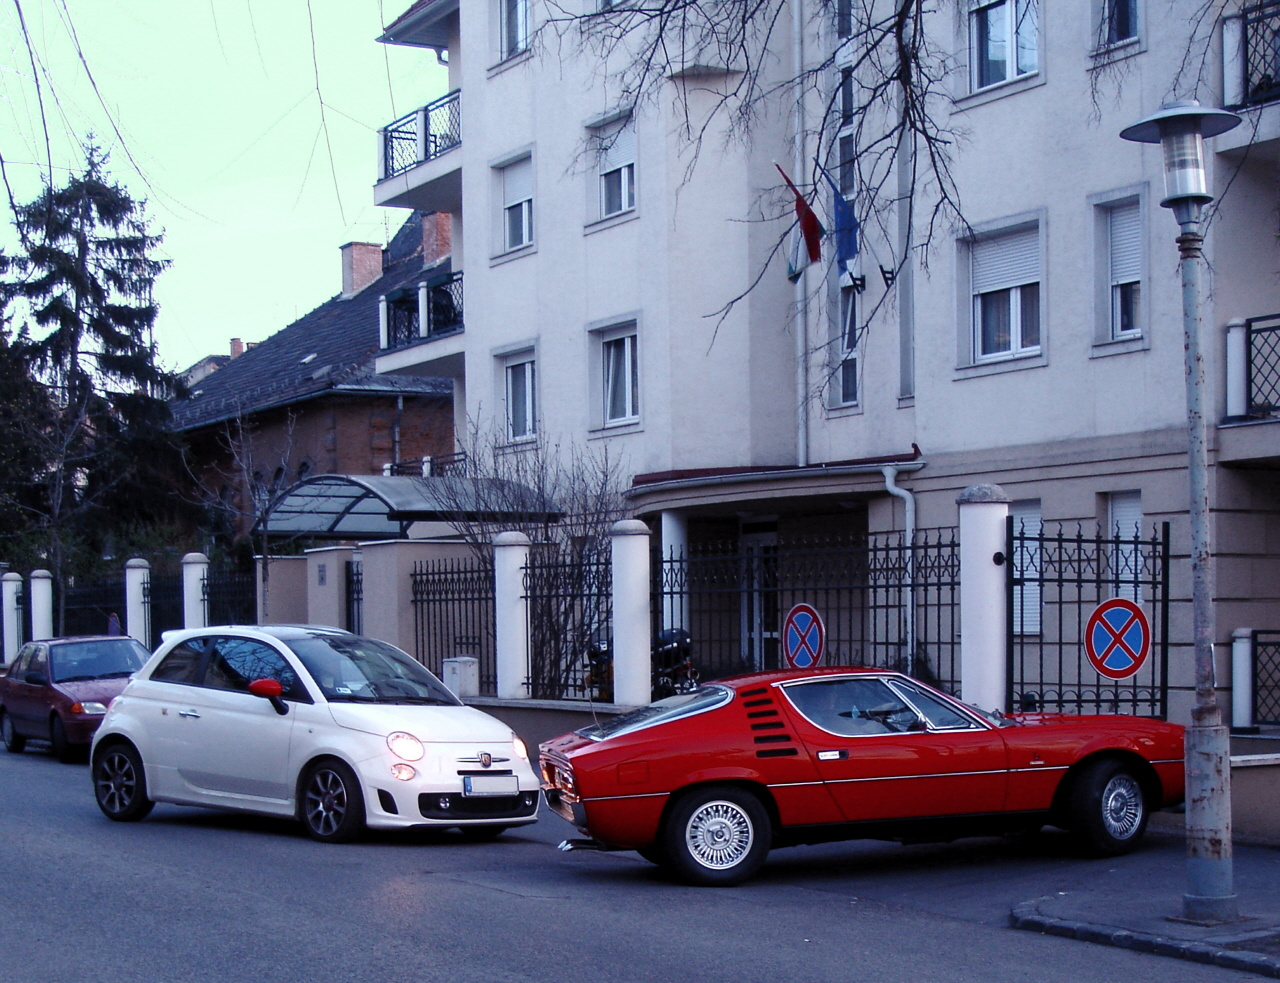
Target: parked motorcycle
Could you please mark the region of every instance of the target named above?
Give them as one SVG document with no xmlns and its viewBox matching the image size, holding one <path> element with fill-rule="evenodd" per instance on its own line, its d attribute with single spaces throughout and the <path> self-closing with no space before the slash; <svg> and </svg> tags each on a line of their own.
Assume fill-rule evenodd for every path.
<svg viewBox="0 0 1280 983">
<path fill-rule="evenodd" d="M 663 629 L 653 639 L 651 650 L 652 677 L 651 698 L 655 700 L 680 693 L 692 692 L 699 684 L 700 672 L 691 662 L 691 637 L 685 629 Z M 592 642 L 586 654 L 587 663 L 582 685 L 590 699 L 601 702 L 613 702 L 613 664 L 610 638 L 599 634 Z"/>
</svg>

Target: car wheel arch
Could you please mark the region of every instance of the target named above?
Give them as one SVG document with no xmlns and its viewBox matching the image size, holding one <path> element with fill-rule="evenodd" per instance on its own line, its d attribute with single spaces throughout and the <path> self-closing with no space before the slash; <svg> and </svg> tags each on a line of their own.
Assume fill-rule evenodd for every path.
<svg viewBox="0 0 1280 983">
<path fill-rule="evenodd" d="M 776 801 L 767 786 L 761 783 L 743 779 L 734 780 L 709 780 L 696 782 L 683 786 L 669 794 L 659 821 L 657 835 L 661 839 L 661 832 L 675 807 L 688 796 L 697 794 L 703 789 L 714 786 L 720 788 L 730 787 L 742 790 L 752 795 L 760 801 L 768 814 L 775 838 L 781 827 L 780 816 Z"/>
<path fill-rule="evenodd" d="M 314 752 L 299 768 L 295 777 L 294 788 L 294 804 L 296 817 L 301 821 L 303 805 L 304 785 L 313 769 L 322 764 L 329 762 L 335 762 L 343 765 L 351 771 L 356 777 L 357 781 L 361 780 L 360 770 L 343 756 L 332 751 L 327 750 Z"/>
<path fill-rule="evenodd" d="M 1095 752 L 1071 764 L 1055 792 L 1052 807 L 1055 825 L 1070 826 L 1070 801 L 1074 785 L 1099 761 L 1113 761 L 1123 765 L 1131 771 L 1141 786 L 1148 808 L 1154 811 L 1161 806 L 1163 789 L 1159 776 L 1150 763 L 1140 755 L 1123 749 L 1109 749 Z"/>
</svg>

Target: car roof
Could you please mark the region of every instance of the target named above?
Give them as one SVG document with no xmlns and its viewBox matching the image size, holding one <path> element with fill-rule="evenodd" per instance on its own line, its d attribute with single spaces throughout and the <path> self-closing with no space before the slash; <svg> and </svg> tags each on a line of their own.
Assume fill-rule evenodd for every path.
<svg viewBox="0 0 1280 983">
<path fill-rule="evenodd" d="M 237 633 L 266 635 L 282 641 L 323 635 L 332 636 L 351 636 L 350 632 L 330 626 L 295 624 L 274 624 L 272 625 L 219 625 L 190 629 L 182 629 L 164 632 L 162 637 L 164 642 L 180 638 L 185 639 L 213 634 Z"/>
<path fill-rule="evenodd" d="M 127 635 L 82 635 L 80 636 L 65 636 L 32 640 L 31 643 L 55 646 L 67 644 L 82 644 L 88 642 L 111 642 L 123 640 L 138 641 L 131 636 Z"/>
<path fill-rule="evenodd" d="M 827 676 L 863 674 L 870 675 L 899 675 L 894 670 L 872 667 L 842 666 L 824 666 L 806 669 L 790 669 L 768 670 L 718 679 L 713 682 L 728 685 L 740 690 L 755 685 L 766 685 Z"/>
</svg>

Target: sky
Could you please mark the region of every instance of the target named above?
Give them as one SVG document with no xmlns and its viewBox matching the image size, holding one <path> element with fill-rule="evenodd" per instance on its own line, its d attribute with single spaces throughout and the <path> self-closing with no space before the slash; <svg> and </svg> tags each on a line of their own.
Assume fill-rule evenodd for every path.
<svg viewBox="0 0 1280 983">
<path fill-rule="evenodd" d="M 111 154 L 107 173 L 136 199 L 145 199 L 153 231 L 164 231 L 160 256 L 173 264 L 157 281 L 155 343 L 164 368 L 180 371 L 207 355 L 228 353 L 232 338 L 260 342 L 341 290 L 340 246 L 353 240 L 385 244 L 409 213 L 373 206 L 378 129 L 446 92 L 448 76 L 431 51 L 381 44 L 374 39 L 412 3 L 406 0 L 16 0 L 0 8 L 0 150 L 9 187 L 18 203 L 35 199 L 52 172 L 54 185 L 83 164 L 82 143 L 91 135 Z M 0 246 L 9 250 L 16 241 L 7 204 L 0 215 Z"/>
</svg>

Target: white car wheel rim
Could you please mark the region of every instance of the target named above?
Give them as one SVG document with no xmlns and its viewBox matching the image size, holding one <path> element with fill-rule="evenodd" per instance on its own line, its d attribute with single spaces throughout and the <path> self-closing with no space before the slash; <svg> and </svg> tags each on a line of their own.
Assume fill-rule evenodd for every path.
<svg viewBox="0 0 1280 983">
<path fill-rule="evenodd" d="M 753 823 L 747 813 L 736 803 L 719 800 L 707 803 L 697 809 L 690 818 L 686 828 L 686 843 L 693 858 L 704 867 L 721 870 L 731 868 L 741 863 L 749 853 L 754 841 Z"/>
<path fill-rule="evenodd" d="M 1102 819 L 1107 832 L 1117 840 L 1126 840 L 1133 836 L 1137 830 L 1143 816 L 1144 806 L 1141 789 L 1137 781 L 1129 774 L 1120 774 L 1112 778 L 1104 789 L 1102 797 Z"/>
</svg>

